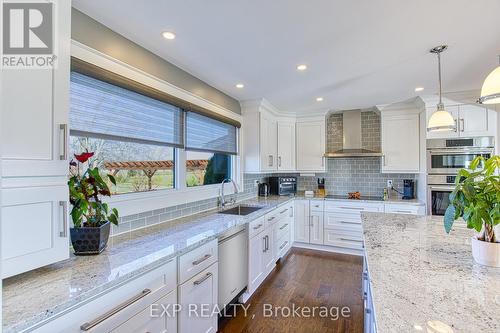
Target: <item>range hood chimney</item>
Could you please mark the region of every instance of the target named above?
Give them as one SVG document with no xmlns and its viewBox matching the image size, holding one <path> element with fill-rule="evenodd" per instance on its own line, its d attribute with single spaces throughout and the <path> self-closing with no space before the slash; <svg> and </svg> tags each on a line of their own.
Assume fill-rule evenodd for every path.
<svg viewBox="0 0 500 333">
<path fill-rule="evenodd" d="M 330 152 L 325 153 L 325 158 L 334 158 L 357 157 L 378 157 L 382 156 L 382 153 L 362 148 L 361 131 L 361 111 L 359 110 L 344 112 L 343 115 L 343 149 Z"/>
</svg>

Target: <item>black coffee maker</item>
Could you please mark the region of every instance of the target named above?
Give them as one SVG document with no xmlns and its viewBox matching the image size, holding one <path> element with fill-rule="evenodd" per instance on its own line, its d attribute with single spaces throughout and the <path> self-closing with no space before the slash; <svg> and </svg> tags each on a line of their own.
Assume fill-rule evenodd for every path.
<svg viewBox="0 0 500 333">
<path fill-rule="evenodd" d="M 403 195 L 402 199 L 406 200 L 410 200 L 415 198 L 415 180 L 411 179 L 404 179 L 403 182 Z"/>
</svg>

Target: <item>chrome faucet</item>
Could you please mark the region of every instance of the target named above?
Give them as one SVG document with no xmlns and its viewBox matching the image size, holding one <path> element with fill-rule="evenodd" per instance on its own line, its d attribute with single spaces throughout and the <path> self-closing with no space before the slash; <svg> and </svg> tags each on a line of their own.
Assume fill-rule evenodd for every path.
<svg viewBox="0 0 500 333">
<path fill-rule="evenodd" d="M 224 184 L 230 182 L 232 182 L 234 189 L 234 194 L 240 193 L 237 185 L 234 180 L 230 179 L 224 179 L 221 183 L 221 188 L 219 194 L 219 207 L 223 209 L 226 205 L 226 202 L 224 192 Z M 229 202 L 230 204 L 234 204 L 236 202 L 235 198 L 232 198 Z"/>
</svg>

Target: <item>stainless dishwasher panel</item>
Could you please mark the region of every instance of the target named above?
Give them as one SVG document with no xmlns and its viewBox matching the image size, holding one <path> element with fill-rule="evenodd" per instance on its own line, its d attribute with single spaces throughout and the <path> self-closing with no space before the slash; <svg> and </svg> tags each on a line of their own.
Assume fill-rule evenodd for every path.
<svg viewBox="0 0 500 333">
<path fill-rule="evenodd" d="M 231 235 L 226 234 L 220 238 L 218 249 L 219 268 L 218 285 L 218 300 L 219 308 L 221 309 L 237 296 L 247 286 L 248 276 L 248 250 L 247 243 L 248 239 L 246 229 L 237 231 Z"/>
</svg>

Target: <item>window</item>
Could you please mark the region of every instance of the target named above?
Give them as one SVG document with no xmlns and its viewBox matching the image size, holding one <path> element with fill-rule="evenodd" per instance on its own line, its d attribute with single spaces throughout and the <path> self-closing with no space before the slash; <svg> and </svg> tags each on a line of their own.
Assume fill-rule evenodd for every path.
<svg viewBox="0 0 500 333">
<path fill-rule="evenodd" d="M 237 136 L 239 123 L 182 100 L 77 59 L 72 59 L 72 70 L 70 78 L 70 147 L 72 155 L 87 151 L 96 153 L 90 161 L 104 172 L 113 174 L 117 181 L 116 185 L 109 184 L 113 194 L 140 192 L 216 184 L 227 178 L 231 178 L 234 157 L 237 153 Z M 176 183 L 176 175 L 179 167 L 185 167 L 185 180 Z M 176 157 L 186 162 L 185 166 L 176 164 Z"/>
<path fill-rule="evenodd" d="M 113 194 L 118 194 L 166 189 L 174 188 L 174 148 L 162 146 L 87 137 L 70 136 L 70 148 L 72 154 L 77 154 L 84 151 L 93 151 L 95 154 L 91 160 L 92 166 L 97 166 L 102 170 L 115 176 L 116 182 L 116 186 L 110 183 L 108 184 Z"/>
<path fill-rule="evenodd" d="M 189 187 L 221 183 L 224 179 L 231 178 L 231 155 L 218 153 L 197 152 L 193 151 L 186 151 L 186 186 Z"/>
</svg>

